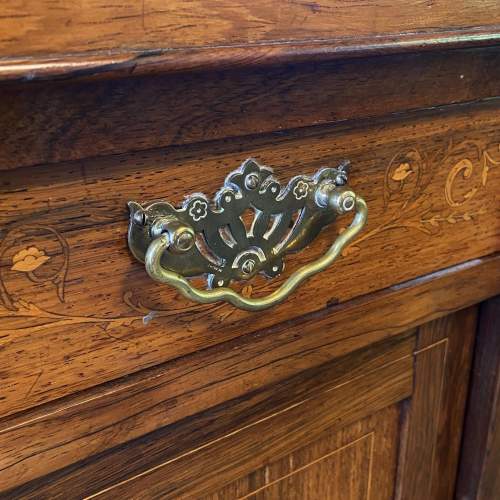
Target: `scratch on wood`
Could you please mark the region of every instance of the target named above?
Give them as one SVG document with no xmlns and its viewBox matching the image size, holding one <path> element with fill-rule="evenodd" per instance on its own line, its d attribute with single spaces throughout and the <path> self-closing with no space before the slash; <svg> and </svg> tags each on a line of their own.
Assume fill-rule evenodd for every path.
<svg viewBox="0 0 500 500">
<path fill-rule="evenodd" d="M 33 383 L 29 389 L 25 397 L 26 400 L 29 396 L 30 396 L 41 377 L 44 371 L 43 367 L 42 369 L 41 367 L 40 370 L 35 379 Z"/>
</svg>

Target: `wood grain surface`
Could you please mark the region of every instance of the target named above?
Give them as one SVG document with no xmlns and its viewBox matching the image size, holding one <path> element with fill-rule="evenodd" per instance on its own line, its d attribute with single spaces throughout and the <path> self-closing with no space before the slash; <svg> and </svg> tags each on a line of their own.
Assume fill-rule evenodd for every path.
<svg viewBox="0 0 500 500">
<path fill-rule="evenodd" d="M 411 401 L 404 412 L 402 445 L 400 452 L 398 491 L 396 497 L 401 500 L 440 499 L 453 498 L 455 487 L 465 408 L 468 392 L 469 377 L 477 325 L 477 305 L 422 325 L 419 329 L 415 354 L 415 385 Z"/>
<path fill-rule="evenodd" d="M 316 311 L 346 300 L 499 250 L 498 196 L 500 179 L 499 116 L 497 105 L 481 110 L 465 109 L 452 115 L 434 115 L 388 122 L 359 128 L 316 131 L 269 144 L 265 138 L 227 146 L 219 153 L 213 145 L 190 150 L 177 149 L 51 166 L 1 172 L 0 214 L 3 230 L 0 265 L 2 307 L 0 315 L 3 348 L 0 355 L 5 376 L 2 409 L 4 415 L 89 387 L 283 321 Z M 162 198 L 178 204 L 188 192 L 215 193 L 227 173 L 250 155 L 275 168 L 278 178 L 284 181 L 297 174 L 311 174 L 323 165 L 335 165 L 342 157 L 352 159 L 351 187 L 366 199 L 370 210 L 369 223 L 358 241 L 348 249 L 338 263 L 310 281 L 270 314 L 251 314 L 224 304 L 201 305 L 184 300 L 171 288 L 153 282 L 129 252 L 126 241 L 128 219 L 126 201 Z M 288 273 L 323 253 L 350 219 L 346 215 L 325 231 L 309 249 L 286 260 Z M 246 293 L 265 295 L 278 286 L 287 273 L 278 280 L 255 279 Z M 27 257 L 26 252 L 37 252 L 34 268 L 22 268 L 16 262 Z"/>
<path fill-rule="evenodd" d="M 412 110 L 500 97 L 500 47 L 419 54 L 410 54 L 323 63 L 310 63 L 235 71 L 209 71 L 150 77 L 127 78 L 90 82 L 39 82 L 2 86 L 0 93 L 0 169 L 12 168 L 176 145 L 224 139 L 228 144 L 234 138 L 271 132 L 270 143 L 290 134 L 289 129 L 336 123 L 355 119 L 359 120 Z M 218 149 L 220 144 L 209 148 Z"/>
<path fill-rule="evenodd" d="M 247 2 L 243 0 L 170 0 L 167 5 L 160 0 L 110 2 L 106 0 L 87 0 L 76 2 L 65 0 L 34 0 L 20 3 L 15 0 L 3 0 L 0 10 L 0 57 L 27 57 L 39 55 L 83 52 L 137 50 L 141 51 L 193 47 L 227 46 L 350 38 L 357 44 L 362 37 L 394 36 L 409 33 L 494 26 L 500 22 L 500 8 L 496 0 L 435 0 L 431 2 L 416 0 L 395 0 L 391 1 L 371 0 L 348 2 L 341 0 L 324 0 L 317 2 L 262 0 Z"/>
<path fill-rule="evenodd" d="M 262 68 L 276 65 L 332 61 L 341 59 L 464 48 L 497 46 L 500 42 L 500 30 L 497 26 L 457 29 L 375 36 L 359 38 L 256 44 L 212 47 L 208 50 L 204 48 L 191 48 L 141 51 L 134 50 L 75 53 L 56 55 L 41 55 L 34 57 L 0 59 L 0 82 L 28 82 L 50 80 L 82 80 L 120 78 L 124 77 L 198 71 L 213 71 L 243 68 Z"/>
<path fill-rule="evenodd" d="M 453 495 L 475 330 L 477 307 L 454 313 L 500 292 L 500 5 L 496 0 L 298 1 L 132 1 L 4 0 L 0 11 L 0 498 L 162 497 L 250 498 L 337 496 L 340 487 L 347 498 L 441 498 Z M 177 205 L 192 191 L 214 195 L 228 173 L 250 156 L 273 168 L 283 185 L 295 174 L 309 174 L 348 157 L 352 164 L 350 185 L 368 201 L 370 219 L 365 230 L 330 269 L 309 281 L 284 304 L 261 314 L 245 313 L 225 304 L 199 305 L 185 300 L 173 289 L 152 282 L 127 248 L 128 202 L 165 199 Z M 235 287 L 248 296 L 268 295 L 293 271 L 321 255 L 351 221 L 342 216 L 305 251 L 288 259 L 285 275 L 270 282 L 261 277 Z M 484 426 L 471 437 L 493 452 L 487 457 L 475 453 L 467 438 L 464 445 L 477 460 L 473 488 L 494 491 L 497 435 L 491 429 L 494 402 L 477 416 Z M 489 368 L 496 348 L 484 353 L 485 333 L 493 323 L 483 319 L 479 346 Z M 477 397 L 499 392 L 492 382 Z"/>
<path fill-rule="evenodd" d="M 234 338 L 354 298 L 464 261 L 491 254 L 499 249 L 498 197 L 500 177 L 499 116 L 497 105 L 480 108 L 466 108 L 454 114 L 435 114 L 390 121 L 357 128 L 317 130 L 282 139 L 258 138 L 239 143 L 223 144 L 220 153 L 213 144 L 193 149 L 176 149 L 65 164 L 1 172 L 1 220 L 4 233 L 0 259 L 2 307 L 0 313 L 2 340 L 1 363 L 5 373 L 2 414 L 12 413 Z M 210 195 L 219 188 L 225 175 L 250 155 L 275 168 L 278 178 L 284 181 L 297 174 L 310 174 L 323 165 L 335 165 L 342 157 L 352 159 L 352 188 L 366 198 L 370 210 L 369 223 L 361 236 L 330 269 L 310 281 L 270 314 L 251 314 L 223 304 L 204 306 L 184 300 L 171 288 L 153 282 L 129 252 L 126 241 L 128 200 L 144 201 L 161 197 L 178 204 L 186 193 L 204 191 Z M 350 219 L 346 216 L 323 233 L 309 249 L 287 260 L 288 273 L 323 253 Z M 278 280 L 255 279 L 245 293 L 264 295 L 277 287 L 287 273 Z M 26 267 L 17 261 L 37 259 Z"/>
<path fill-rule="evenodd" d="M 419 328 L 416 336 L 412 330 L 333 359 L 329 356 L 327 361 L 318 367 L 301 371 L 291 378 L 252 387 L 244 396 L 228 400 L 196 415 L 104 452 L 4 493 L 4 498 L 115 498 L 123 495 L 136 498 L 231 498 L 257 493 L 264 496 L 281 488 L 309 492 L 306 469 L 321 462 L 321 457 L 340 453 L 349 443 L 326 445 L 332 434 L 365 425 L 366 420 L 376 423 L 369 433 L 360 433 L 348 440 L 353 444 L 372 433 L 369 455 L 377 474 L 366 471 L 366 456 L 360 456 L 351 469 L 352 480 L 346 490 L 365 495 L 372 489 L 380 499 L 393 498 L 393 487 L 397 487 L 396 498 L 412 499 L 431 498 L 449 498 L 453 492 L 476 325 L 476 306 L 426 324 Z M 336 460 L 330 475 L 314 486 L 331 493 L 343 468 Z M 312 451 L 327 446 L 323 454 Z"/>
<path fill-rule="evenodd" d="M 467 409 L 464 439 L 462 445 L 459 476 L 456 491 L 456 500 L 493 500 L 500 490 L 500 480 L 498 472 L 500 465 L 500 302 L 500 296 L 487 301 L 481 305 L 477 342 L 474 360 L 470 393 Z"/>
<path fill-rule="evenodd" d="M 393 415 L 387 417 L 388 411 L 377 415 L 378 421 L 371 420 L 372 425 L 354 425 L 337 433 L 327 432 L 316 441 L 305 446 L 224 486 L 214 493 L 204 494 L 199 498 L 216 500 L 240 498 L 259 498 L 266 500 L 285 498 L 292 500 L 334 499 L 340 497 L 350 500 L 369 498 L 374 487 L 371 473 L 374 468 L 378 471 L 376 488 L 378 499 L 390 498 L 393 485 L 392 468 L 394 461 L 395 439 L 391 439 L 397 426 L 397 409 L 393 407 Z"/>
<path fill-rule="evenodd" d="M 326 428 L 335 431 L 388 407 L 411 395 L 412 385 L 414 334 L 408 332 L 399 337 L 324 363 L 319 369 L 305 371 L 281 383 L 270 383 L 250 391 L 245 396 L 231 400 L 205 412 L 120 447 L 113 449 L 4 495 L 8 498 L 22 497 L 56 498 L 63 494 L 68 498 L 80 498 L 103 491 L 101 496 L 115 498 L 123 493 L 128 496 L 140 495 L 143 490 L 149 495 L 198 497 L 203 492 L 209 492 L 261 466 L 319 438 Z M 385 491 L 391 490 L 386 478 L 380 477 L 374 481 Z M 385 413 L 397 418 L 398 412 L 393 408 Z M 393 433 L 385 438 L 394 443 Z M 394 452 L 389 448 L 386 452 L 391 456 Z"/>
<path fill-rule="evenodd" d="M 490 278 L 499 274 L 500 256 L 492 258 L 480 259 L 361 298 L 294 321 L 286 321 L 265 331 L 257 332 L 171 362 L 39 407 L 16 416 L 2 419 L 0 423 L 0 458 L 0 482 L 2 489 L 31 480 L 118 445 L 231 400 L 238 405 L 241 399 L 257 406 L 260 400 L 249 394 L 263 386 L 273 387 L 291 376 L 303 389 L 298 398 L 321 389 L 321 372 L 313 368 L 332 359 L 337 370 L 371 369 L 373 354 L 377 363 L 385 361 L 386 357 L 376 355 L 380 348 L 370 349 L 364 354 L 359 350 L 394 336 L 427 320 L 440 317 L 499 292 L 500 282 Z M 295 401 L 292 390 L 287 386 L 276 391 L 288 403 Z M 212 423 L 226 415 L 222 409 L 216 420 L 209 411 L 206 416 Z M 199 420 L 200 433 L 207 431 L 205 420 Z M 148 460 L 155 455 L 149 451 L 140 455 Z M 461 381 L 463 376 L 450 373 L 452 380 Z M 180 444 L 180 432 L 174 431 L 175 443 Z M 386 342 L 381 352 L 387 349 L 396 339 Z M 124 448 L 122 465 L 127 460 L 128 452 Z M 100 466 L 88 471 L 94 477 Z M 191 428 L 185 439 L 193 437 Z M 310 379 L 303 370 L 310 370 Z M 160 442 L 157 450 L 164 450 Z M 137 468 L 143 462 L 136 460 Z M 110 479 L 107 471 L 103 477 Z M 117 466 L 118 474 L 123 466 Z"/>
<path fill-rule="evenodd" d="M 198 453 L 192 460 L 180 460 L 142 476 L 138 476 L 107 491 L 99 492 L 92 498 L 114 498 L 121 494 L 130 494 L 140 497 L 147 488 L 148 494 L 170 499 L 181 498 L 219 499 L 250 498 L 255 495 L 264 500 L 282 498 L 312 500 L 318 498 L 333 500 L 341 495 L 347 499 L 368 499 L 372 489 L 376 490 L 379 499 L 389 500 L 393 489 L 397 443 L 398 409 L 393 406 L 336 433 L 334 426 L 318 436 L 317 431 L 327 423 L 331 424 L 336 415 L 311 415 L 312 421 L 301 420 L 297 411 L 290 410 L 288 414 L 280 415 L 275 418 L 276 422 L 266 422 L 241 436 Z M 221 458 L 213 464 L 214 472 L 209 477 L 206 465 L 214 455 Z M 190 470 L 194 470 L 203 481 L 188 481 Z M 227 467 L 227 459 L 238 460 L 235 467 Z M 287 454 L 285 446 L 292 450 L 302 445 L 299 449 Z M 248 477 L 238 477 L 244 470 Z M 380 474 L 371 474 L 371 470 L 377 470 Z"/>
</svg>

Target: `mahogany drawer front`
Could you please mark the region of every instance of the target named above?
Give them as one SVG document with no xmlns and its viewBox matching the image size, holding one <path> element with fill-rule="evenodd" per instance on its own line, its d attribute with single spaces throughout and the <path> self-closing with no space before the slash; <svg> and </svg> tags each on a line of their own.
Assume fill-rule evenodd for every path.
<svg viewBox="0 0 500 500">
<path fill-rule="evenodd" d="M 291 132 L 284 137 L 266 136 L 164 150 L 82 160 L 71 163 L 20 168 L 14 177 L 10 171 L 1 171 L 3 228 L 2 255 L 1 363 L 6 374 L 1 411 L 7 415 L 140 370 L 325 308 L 459 263 L 494 253 L 499 249 L 498 201 L 500 164 L 499 109 L 496 102 L 442 112 L 429 112 L 354 126 L 340 126 Z M 202 191 L 211 196 L 220 186 L 226 174 L 250 156 L 274 168 L 283 185 L 292 175 L 312 173 L 323 165 L 335 165 L 342 157 L 352 160 L 351 186 L 368 201 L 369 221 L 361 236 L 331 268 L 309 280 L 284 303 L 260 314 L 245 312 L 226 304 L 203 305 L 186 301 L 174 289 L 153 282 L 127 249 L 127 201 L 165 199 L 178 204 L 187 193 Z M 346 215 L 325 232 L 306 251 L 288 258 L 286 275 L 321 254 L 350 220 Z M 284 277 L 269 281 L 260 277 L 245 285 L 244 293 L 256 296 L 268 293 L 280 284 Z"/>
</svg>

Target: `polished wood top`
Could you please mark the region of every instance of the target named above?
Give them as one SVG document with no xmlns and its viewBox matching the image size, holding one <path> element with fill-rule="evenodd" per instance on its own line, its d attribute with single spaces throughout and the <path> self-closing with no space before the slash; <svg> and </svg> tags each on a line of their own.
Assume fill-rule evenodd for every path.
<svg viewBox="0 0 500 500">
<path fill-rule="evenodd" d="M 500 3 L 496 0 L 394 0 L 390 1 L 370 0 L 359 1 L 327 0 L 316 2 L 261 0 L 249 2 L 245 0 L 198 0 L 187 2 L 183 0 L 145 0 L 141 2 L 130 0 L 114 3 L 107 0 L 87 0 L 76 2 L 65 0 L 45 0 L 25 2 L 20 6 L 18 0 L 4 0 L 0 7 L 0 79 L 32 78 L 116 72 L 134 73 L 262 64 L 268 62 L 322 59 L 373 53 L 498 43 L 500 39 Z"/>
</svg>

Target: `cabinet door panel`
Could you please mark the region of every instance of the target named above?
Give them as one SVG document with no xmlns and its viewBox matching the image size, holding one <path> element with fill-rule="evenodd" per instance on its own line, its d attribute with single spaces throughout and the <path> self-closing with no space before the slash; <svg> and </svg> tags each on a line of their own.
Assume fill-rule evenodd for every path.
<svg viewBox="0 0 500 500">
<path fill-rule="evenodd" d="M 477 308 L 471 307 L 423 325 L 417 329 L 328 361 L 320 366 L 234 399 L 91 458 L 10 491 L 12 498 L 139 498 L 233 499 L 237 498 L 270 499 L 356 499 L 360 498 L 439 499 L 451 498 L 454 488 L 473 344 L 476 330 Z"/>
<path fill-rule="evenodd" d="M 477 307 L 475 306 L 425 324 L 419 328 L 415 353 L 414 386 L 412 398 L 406 403 L 401 433 L 401 448 L 397 497 L 402 500 L 439 499 L 452 498 L 454 489 L 470 372 L 471 361 L 477 321 Z"/>
<path fill-rule="evenodd" d="M 500 295 L 481 304 L 478 328 L 471 379 L 470 395 L 467 404 L 467 412 L 462 443 L 461 456 L 456 492 L 456 500 L 498 500 L 500 489 L 500 334 Z"/>
<path fill-rule="evenodd" d="M 268 464 L 204 497 L 205 500 L 227 500 L 237 498 L 251 498 L 257 500 L 285 499 L 292 500 L 334 499 L 357 500 L 370 498 L 372 489 L 378 493 L 372 498 L 387 499 L 392 498 L 398 430 L 399 410 L 398 405 L 393 405 L 373 415 L 337 432 L 328 430 L 317 440 Z"/>
</svg>

